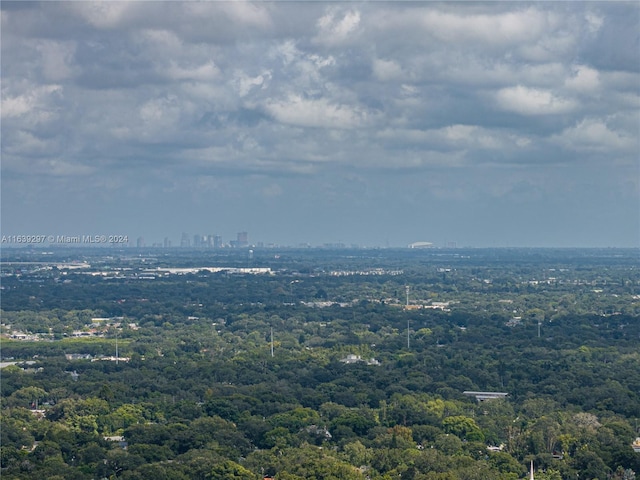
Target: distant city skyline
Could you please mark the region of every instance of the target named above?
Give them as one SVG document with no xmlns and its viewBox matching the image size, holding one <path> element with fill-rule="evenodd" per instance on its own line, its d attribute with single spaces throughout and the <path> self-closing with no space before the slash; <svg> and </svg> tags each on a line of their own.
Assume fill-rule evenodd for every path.
<svg viewBox="0 0 640 480">
<path fill-rule="evenodd" d="M 639 2 L 100 2 L 1 2 L 1 230 L 7 235 L 125 235 L 180 247 L 180 232 L 205 235 L 216 233 L 231 242 L 243 230 L 262 242 L 287 245 L 336 243 L 399 247 L 421 241 L 479 247 L 640 247 L 640 58 L 638 54 Z"/>
<path fill-rule="evenodd" d="M 305 242 L 301 243 L 283 242 L 266 242 L 262 240 L 250 238 L 248 232 L 239 232 L 231 238 L 226 238 L 221 235 L 196 233 L 192 235 L 188 232 L 182 232 L 178 235 L 173 236 L 166 236 L 160 241 L 154 238 L 149 241 L 143 236 L 137 236 L 127 243 L 128 246 L 141 248 L 150 247 L 177 248 L 198 248 L 211 249 L 225 248 L 282 247 L 326 247 L 349 248 L 376 248 L 393 247 L 389 245 L 346 243 L 341 241 L 333 242 Z M 430 242 L 419 241 L 406 244 L 392 246 L 396 248 L 428 248 L 433 247 L 456 248 L 458 243 L 449 241 L 442 245 L 434 245 Z M 181 241 L 175 241 L 178 237 Z"/>
</svg>

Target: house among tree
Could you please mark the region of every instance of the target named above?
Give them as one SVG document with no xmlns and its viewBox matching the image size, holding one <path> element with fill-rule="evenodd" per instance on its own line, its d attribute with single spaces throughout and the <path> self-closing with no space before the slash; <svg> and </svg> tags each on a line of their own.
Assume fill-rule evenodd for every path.
<svg viewBox="0 0 640 480">
<path fill-rule="evenodd" d="M 493 399 L 497 399 L 506 397 L 509 393 L 499 392 L 491 392 L 469 391 L 464 391 L 463 394 L 469 396 L 475 396 L 476 400 L 480 402 Z"/>
<path fill-rule="evenodd" d="M 364 359 L 359 355 L 352 354 L 348 354 L 346 357 L 341 359 L 340 362 L 342 362 L 348 364 L 352 364 L 362 362 L 366 363 L 368 365 L 380 365 L 380 362 L 374 358 L 368 359 Z"/>
</svg>

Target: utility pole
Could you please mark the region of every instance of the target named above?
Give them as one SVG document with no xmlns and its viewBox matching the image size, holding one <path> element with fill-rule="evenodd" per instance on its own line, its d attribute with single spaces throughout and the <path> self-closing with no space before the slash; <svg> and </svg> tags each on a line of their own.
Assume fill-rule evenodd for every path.
<svg viewBox="0 0 640 480">
<path fill-rule="evenodd" d="M 540 338 L 541 334 L 541 323 L 538 319 L 538 338 Z"/>
<path fill-rule="evenodd" d="M 406 294 L 406 310 L 409 310 L 409 300 L 410 286 L 406 284 L 405 288 Z M 410 320 L 407 320 L 407 349 L 410 349 Z"/>
<path fill-rule="evenodd" d="M 270 344 L 271 342 L 270 349 L 271 357 L 274 357 L 274 348 L 273 333 L 273 329 L 271 326 L 270 333 Z"/>
</svg>

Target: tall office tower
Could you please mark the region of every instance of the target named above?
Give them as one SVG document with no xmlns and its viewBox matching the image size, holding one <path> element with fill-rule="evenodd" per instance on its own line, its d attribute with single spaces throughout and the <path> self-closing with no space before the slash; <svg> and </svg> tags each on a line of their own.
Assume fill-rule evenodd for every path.
<svg viewBox="0 0 640 480">
<path fill-rule="evenodd" d="M 170 248 L 171 246 L 171 242 L 168 237 L 165 237 L 164 240 L 163 244 L 164 248 Z"/>
<path fill-rule="evenodd" d="M 248 233 L 246 232 L 239 232 L 237 235 L 237 246 L 240 247 L 244 247 L 248 246 Z"/>
<path fill-rule="evenodd" d="M 217 249 L 220 248 L 222 248 L 222 237 L 219 235 L 214 235 L 213 238 L 213 247 Z"/>
<path fill-rule="evenodd" d="M 193 237 L 193 247 L 202 247 L 204 242 L 204 239 L 202 235 L 196 234 Z"/>
<path fill-rule="evenodd" d="M 190 247 L 190 242 L 189 235 L 185 232 L 183 232 L 181 238 L 180 246 L 184 248 L 185 247 Z"/>
<path fill-rule="evenodd" d="M 145 247 L 144 237 L 138 237 L 136 243 L 137 248 L 141 248 Z"/>
</svg>

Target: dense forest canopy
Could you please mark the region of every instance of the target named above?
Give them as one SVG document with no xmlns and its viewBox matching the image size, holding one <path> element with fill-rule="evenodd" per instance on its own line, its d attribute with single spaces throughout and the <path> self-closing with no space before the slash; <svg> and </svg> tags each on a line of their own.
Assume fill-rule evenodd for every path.
<svg viewBox="0 0 640 480">
<path fill-rule="evenodd" d="M 47 252 L 27 248 L 2 250 L 2 405 L 1 474 L 6 479 L 148 479 L 263 479 L 404 479 L 455 480 L 527 478 L 531 460 L 535 463 L 535 479 L 633 479 L 640 470 L 640 455 L 631 448 L 640 428 L 640 266 L 637 250 L 510 249 L 344 250 L 302 249 L 283 250 L 95 249 L 57 249 Z M 505 397 L 481 402 L 467 392 L 506 392 Z"/>
</svg>

